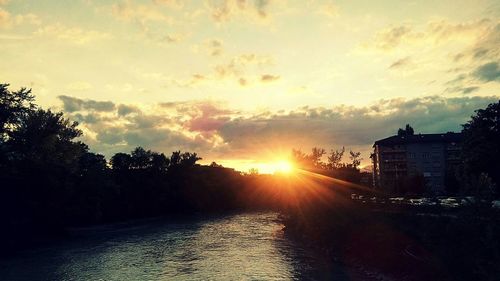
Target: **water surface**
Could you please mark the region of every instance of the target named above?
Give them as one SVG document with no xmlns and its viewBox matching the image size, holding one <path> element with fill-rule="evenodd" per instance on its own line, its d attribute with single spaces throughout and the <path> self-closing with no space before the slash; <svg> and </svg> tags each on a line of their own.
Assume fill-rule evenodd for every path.
<svg viewBox="0 0 500 281">
<path fill-rule="evenodd" d="M 171 280 L 349 280 L 348 275 L 340 266 L 331 265 L 297 244 L 282 232 L 283 227 L 276 213 L 245 213 L 224 216 L 202 217 L 177 220 L 143 222 L 125 225 L 114 225 L 75 231 L 71 238 L 54 245 L 23 252 L 12 258 L 0 261 L 0 280 Z"/>
</svg>

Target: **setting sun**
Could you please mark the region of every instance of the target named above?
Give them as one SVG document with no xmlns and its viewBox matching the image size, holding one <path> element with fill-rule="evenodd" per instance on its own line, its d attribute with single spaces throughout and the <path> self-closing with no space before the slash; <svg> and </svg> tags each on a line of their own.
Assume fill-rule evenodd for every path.
<svg viewBox="0 0 500 281">
<path fill-rule="evenodd" d="M 280 173 L 285 173 L 287 174 L 292 172 L 293 170 L 293 164 L 290 162 L 286 160 L 282 160 L 278 161 L 269 163 L 262 163 L 257 165 L 257 170 L 258 168 L 259 173 L 269 174 Z"/>
</svg>

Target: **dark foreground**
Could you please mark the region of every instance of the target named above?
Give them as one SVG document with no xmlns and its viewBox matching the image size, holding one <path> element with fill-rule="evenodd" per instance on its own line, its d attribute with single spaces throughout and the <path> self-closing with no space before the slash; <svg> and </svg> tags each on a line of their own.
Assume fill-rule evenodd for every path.
<svg viewBox="0 0 500 281">
<path fill-rule="evenodd" d="M 191 217 L 179 219 L 143 221 L 138 223 L 120 224 L 72 230 L 70 237 L 57 243 L 19 253 L 7 259 L 0 260 L 0 280 L 172 280 L 354 280 L 363 280 L 370 279 L 359 272 L 330 262 L 320 255 L 316 255 L 284 235 L 283 226 L 276 213 L 244 213 L 231 215 L 202 217 Z"/>
<path fill-rule="evenodd" d="M 414 206 L 391 204 L 363 203 L 337 199 L 336 204 L 303 206 L 299 211 L 293 210 L 285 221 L 286 228 L 285 233 L 308 245 L 337 263 L 345 264 L 365 272 L 377 272 L 377 277 L 393 280 L 500 280 L 500 214 L 495 210 L 474 205 L 452 208 L 447 208 L 440 206 Z"/>
</svg>

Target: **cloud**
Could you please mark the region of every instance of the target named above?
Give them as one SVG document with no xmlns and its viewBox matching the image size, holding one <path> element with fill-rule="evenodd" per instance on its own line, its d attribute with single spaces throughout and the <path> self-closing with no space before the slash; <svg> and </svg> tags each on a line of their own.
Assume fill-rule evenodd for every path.
<svg viewBox="0 0 500 281">
<path fill-rule="evenodd" d="M 242 86 L 246 86 L 248 83 L 247 79 L 243 78 L 239 78 L 238 81 L 238 83 Z"/>
<path fill-rule="evenodd" d="M 404 24 L 388 27 L 377 32 L 372 41 L 364 43 L 365 50 L 381 51 L 391 59 L 397 54 L 400 58 L 390 63 L 388 70 L 398 70 L 413 71 L 409 74 L 422 73 L 422 70 L 437 71 L 434 73 L 448 73 L 437 77 L 444 77 L 449 80 L 448 75 L 458 75 L 450 81 L 445 81 L 443 93 L 450 94 L 469 94 L 476 93 L 482 88 L 482 84 L 494 81 L 499 81 L 499 74 L 498 63 L 500 59 L 500 20 L 484 18 L 480 19 L 462 22 L 456 22 L 449 20 L 437 20 L 428 22 L 422 25 L 414 24 Z M 485 91 L 489 91 L 489 87 L 484 87 Z"/>
<path fill-rule="evenodd" d="M 139 112 L 140 112 L 139 108 L 136 107 L 136 106 L 120 104 L 118 107 L 118 112 L 117 110 L 118 115 L 123 116 L 125 116 L 132 113 Z"/>
<path fill-rule="evenodd" d="M 148 22 L 157 22 L 164 23 L 170 25 L 175 22 L 173 18 L 167 15 L 160 9 L 154 5 L 144 5 L 134 4 L 130 1 L 125 1 L 117 4 L 113 4 L 111 8 L 112 14 L 115 18 L 123 21 L 134 22 L 139 23 L 144 26 Z"/>
<path fill-rule="evenodd" d="M 137 1 L 125 0 L 106 7 L 110 10 L 111 16 L 119 21 L 136 25 L 144 38 L 142 40 L 146 39 L 161 44 L 168 44 L 177 43 L 183 41 L 190 36 L 189 32 L 178 30 L 172 33 L 172 27 L 176 25 L 190 25 L 190 14 L 183 12 L 184 5 L 184 1 L 178 0 L 167 0 Z"/>
<path fill-rule="evenodd" d="M 24 24 L 26 23 L 34 25 L 40 25 L 41 21 L 38 16 L 32 13 L 24 14 L 12 14 L 6 10 L 1 7 L 0 8 L 0 29 L 4 29 L 9 28 L 13 26 Z M 3 5 L 0 2 L 0 6 Z"/>
<path fill-rule="evenodd" d="M 339 13 L 339 7 L 336 5 L 332 3 L 326 3 L 320 7 L 318 13 L 326 16 L 330 18 L 334 18 L 338 17 Z"/>
<path fill-rule="evenodd" d="M 179 42 L 184 39 L 184 36 L 183 36 L 179 34 L 167 34 L 166 37 L 165 35 L 161 41 L 168 43 L 175 43 Z"/>
<path fill-rule="evenodd" d="M 445 93 L 455 93 L 466 94 L 470 94 L 479 90 L 481 88 L 478 86 L 461 86 L 461 85 L 459 86 L 449 87 L 445 89 Z"/>
<path fill-rule="evenodd" d="M 482 28 L 478 29 L 476 34 L 478 39 L 472 44 L 460 52 L 455 55 L 455 60 L 458 61 L 466 59 L 473 62 L 478 62 L 482 61 L 495 60 L 500 58 L 500 50 L 497 45 L 500 45 L 500 21 L 496 21 L 482 20 L 483 25 Z"/>
<path fill-rule="evenodd" d="M 280 76 L 267 74 L 264 74 L 263 76 L 262 74 L 260 80 L 263 82 L 272 82 L 280 79 Z"/>
<path fill-rule="evenodd" d="M 218 39 L 210 39 L 212 40 L 208 40 L 205 44 L 208 50 L 209 55 L 212 56 L 218 56 L 222 54 L 223 52 L 223 44 L 222 40 Z"/>
<path fill-rule="evenodd" d="M 100 40 L 112 38 L 110 34 L 99 31 L 93 30 L 85 30 L 78 27 L 68 27 L 60 23 L 53 24 L 42 27 L 35 31 L 35 35 L 54 38 L 76 44 L 84 44 Z"/>
<path fill-rule="evenodd" d="M 406 58 L 402 58 L 392 63 L 389 67 L 389 69 L 397 69 L 406 67 L 410 65 L 411 64 L 411 60 L 410 57 L 404 57 Z"/>
<path fill-rule="evenodd" d="M 1 8 L 0 9 L 0 28 L 5 28 L 11 25 L 11 16 L 9 12 Z"/>
<path fill-rule="evenodd" d="M 253 22 L 261 22 L 269 17 L 269 10 L 272 0 L 256 0 L 252 1 L 248 0 L 226 0 L 218 1 L 208 0 L 204 2 L 209 13 L 214 21 L 218 23 L 228 22 L 236 18 L 240 19 L 243 18 L 249 20 Z"/>
<path fill-rule="evenodd" d="M 171 8 L 180 9 L 184 7 L 184 2 L 181 0 L 153 0 L 153 3 L 165 6 L 169 8 Z"/>
<path fill-rule="evenodd" d="M 229 110 L 221 108 L 219 105 L 212 103 L 207 102 L 205 103 L 201 103 L 189 105 L 191 107 L 189 111 L 191 116 L 191 117 L 186 123 L 185 121 L 184 127 L 191 131 L 195 131 L 200 132 L 204 134 L 218 130 L 223 125 L 230 120 L 230 116 L 233 112 Z"/>
<path fill-rule="evenodd" d="M 80 111 L 85 110 L 102 111 L 107 112 L 115 110 L 115 103 L 108 101 L 103 101 L 85 100 L 77 98 L 64 95 L 57 96 L 63 103 L 63 107 L 65 111 L 70 112 Z"/>
<path fill-rule="evenodd" d="M 465 94 L 469 94 L 473 92 L 478 91 L 480 88 L 476 86 L 472 86 L 470 87 L 466 87 L 462 89 L 462 93 Z"/>
<path fill-rule="evenodd" d="M 110 111 L 101 111 L 95 110 L 97 104 L 104 104 L 108 102 L 83 100 L 78 98 L 69 98 L 64 95 L 64 107 L 71 119 L 79 121 L 81 127 L 86 133 L 82 139 L 90 145 L 92 150 L 106 154 L 108 157 L 119 151 L 127 151 L 137 146 L 141 146 L 168 153 L 175 150 L 186 150 L 210 153 L 209 149 L 221 139 L 213 133 L 221 126 L 217 122 L 223 123 L 229 120 L 227 116 L 233 112 L 222 108 L 215 102 L 176 102 L 159 104 L 145 111 L 135 106 L 119 104 Z"/>
<path fill-rule="evenodd" d="M 499 66 L 497 62 L 490 62 L 480 66 L 474 71 L 473 75 L 477 78 L 482 81 L 488 82 L 493 81 L 500 81 L 500 70 Z"/>
<path fill-rule="evenodd" d="M 103 144 L 112 145 L 117 144 L 124 141 L 123 135 L 124 131 L 122 128 L 118 127 L 106 127 L 104 128 L 98 132 L 97 137 L 96 135 L 97 140 Z"/>
<path fill-rule="evenodd" d="M 383 30 L 376 34 L 373 44 L 378 49 L 388 50 L 392 49 L 396 47 L 406 40 L 412 33 L 412 28 L 405 26 L 396 26 L 398 27 L 393 27 Z"/>
<path fill-rule="evenodd" d="M 449 20 L 432 21 L 423 26 L 416 26 L 407 24 L 389 27 L 377 32 L 372 41 L 364 44 L 364 47 L 373 48 L 385 51 L 392 51 L 399 47 L 419 45 L 431 45 L 436 46 L 445 44 L 453 40 L 473 43 L 482 38 L 491 31 L 492 26 L 497 23 L 489 19 L 482 19 L 480 20 L 458 23 L 447 21 Z"/>
<path fill-rule="evenodd" d="M 210 72 L 206 73 L 196 73 L 191 76 L 190 79 L 184 80 L 171 80 L 170 82 L 178 86 L 185 87 L 189 87 L 201 82 L 227 80 L 236 82 L 241 86 L 246 86 L 251 84 L 251 81 L 264 83 L 274 81 L 281 77 L 277 75 L 265 74 L 254 74 L 261 72 L 262 68 L 273 65 L 273 59 L 269 56 L 259 55 L 250 53 L 248 54 L 243 54 L 230 58 L 228 61 L 214 65 Z M 213 43 L 218 46 L 220 43 Z"/>
<path fill-rule="evenodd" d="M 333 148 L 344 146 L 363 152 L 366 159 L 374 141 L 395 134 L 399 128 L 408 123 L 412 125 L 417 133 L 435 133 L 451 131 L 460 131 L 460 125 L 468 121 L 476 109 L 483 108 L 489 103 L 498 101 L 498 97 L 460 97 L 448 98 L 440 96 L 431 96 L 409 99 L 400 98 L 380 100 L 367 106 L 354 106 L 338 105 L 330 107 L 302 107 L 289 111 L 268 111 L 252 113 L 230 110 L 221 103 L 212 101 L 192 101 L 160 103 L 143 110 L 138 107 L 123 105 L 113 105 L 113 111 L 109 105 L 105 110 L 95 110 L 110 102 L 92 101 L 62 96 L 65 109 L 71 118 L 80 122 L 85 131 L 84 140 L 90 145 L 92 150 L 111 156 L 111 153 L 130 150 L 137 145 L 167 153 L 178 149 L 198 152 L 206 158 L 212 160 L 238 158 L 243 159 L 254 159 L 266 151 L 273 153 L 277 151 L 290 151 L 293 147 L 307 150 L 314 146 Z"/>
<path fill-rule="evenodd" d="M 78 113 L 72 115 L 72 119 L 73 118 L 80 123 L 82 123 L 95 124 L 95 123 L 103 121 L 103 120 L 100 115 L 95 113 L 96 112 L 92 112 L 84 114 Z"/>
<path fill-rule="evenodd" d="M 305 107 L 285 113 L 271 113 L 247 117 L 233 118 L 219 129 L 219 134 L 227 145 L 226 151 L 228 155 L 250 154 L 259 149 L 266 148 L 272 150 L 279 147 L 287 149 L 296 148 L 308 149 L 314 146 L 321 146 L 327 148 L 343 146 L 354 147 L 369 152 L 374 141 L 395 134 L 400 127 L 408 123 L 414 127 L 416 132 L 433 133 L 461 130 L 460 125 L 466 122 L 476 109 L 485 107 L 488 103 L 498 101 L 498 97 L 471 97 L 447 98 L 436 96 L 428 96 L 414 99 L 395 99 L 381 100 L 371 105 L 362 107 L 344 106 L 335 106 L 331 108 L 313 108 Z"/>
</svg>

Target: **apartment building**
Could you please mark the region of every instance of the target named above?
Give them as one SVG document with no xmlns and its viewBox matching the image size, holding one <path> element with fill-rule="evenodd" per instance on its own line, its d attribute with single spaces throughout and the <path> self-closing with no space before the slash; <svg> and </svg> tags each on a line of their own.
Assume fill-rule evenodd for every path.
<svg viewBox="0 0 500 281">
<path fill-rule="evenodd" d="M 394 190 L 395 185 L 399 184 L 401 179 L 418 175 L 422 175 L 425 179 L 427 191 L 436 194 L 441 194 L 445 192 L 445 182 L 446 174 L 454 170 L 460 162 L 460 145 L 462 138 L 462 133 L 457 133 L 449 132 L 441 134 L 419 134 L 397 135 L 376 141 L 373 146 L 374 150 L 373 159 L 374 169 L 373 173 L 374 187 L 383 190 L 389 191 Z"/>
</svg>

